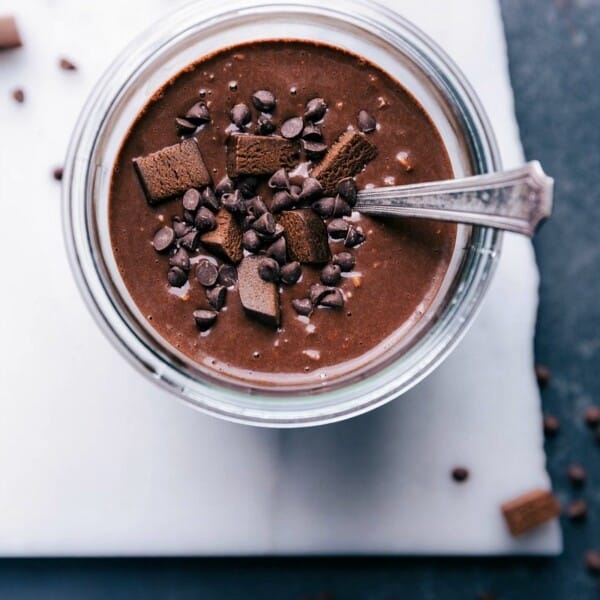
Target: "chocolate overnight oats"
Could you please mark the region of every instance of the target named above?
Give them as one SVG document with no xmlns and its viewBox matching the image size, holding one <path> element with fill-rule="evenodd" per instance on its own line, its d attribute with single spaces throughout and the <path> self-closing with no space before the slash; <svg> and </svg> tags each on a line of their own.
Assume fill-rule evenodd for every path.
<svg viewBox="0 0 600 600">
<path fill-rule="evenodd" d="M 127 289 L 148 324 L 167 342 L 198 364 L 226 378 L 261 386 L 295 381 L 328 381 L 355 371 L 400 341 L 421 319 L 436 296 L 449 265 L 456 240 L 456 225 L 409 219 L 374 219 L 353 211 L 357 191 L 368 186 L 400 185 L 453 177 L 448 155 L 438 132 L 425 111 L 402 85 L 367 60 L 332 46 L 302 41 L 258 41 L 228 48 L 200 60 L 176 75 L 151 98 L 128 132 L 113 169 L 110 200 L 110 232 L 115 258 Z"/>
</svg>

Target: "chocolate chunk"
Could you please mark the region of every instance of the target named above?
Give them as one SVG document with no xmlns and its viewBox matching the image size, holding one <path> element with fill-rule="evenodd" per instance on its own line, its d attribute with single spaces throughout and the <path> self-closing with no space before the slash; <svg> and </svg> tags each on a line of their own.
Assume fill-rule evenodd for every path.
<svg viewBox="0 0 600 600">
<path fill-rule="evenodd" d="M 585 421 L 588 426 L 594 428 L 600 425 L 600 406 L 590 406 L 585 409 L 584 416 Z"/>
<path fill-rule="evenodd" d="M 244 176 L 237 179 L 236 183 L 236 187 L 245 198 L 251 198 L 256 195 L 256 190 L 258 183 L 257 178 L 252 176 Z"/>
<path fill-rule="evenodd" d="M 304 128 L 302 132 L 301 137 L 305 140 L 313 142 L 322 142 L 323 138 L 322 130 L 319 126 L 312 123 L 308 123 Z"/>
<path fill-rule="evenodd" d="M 215 310 L 220 311 L 225 304 L 227 290 L 226 286 L 218 285 L 211 289 L 207 289 L 205 293 L 208 302 Z"/>
<path fill-rule="evenodd" d="M 157 252 L 162 252 L 166 250 L 171 246 L 175 239 L 175 235 L 174 231 L 171 227 L 165 226 L 158 230 L 155 234 L 153 238 L 152 244 L 154 248 Z"/>
<path fill-rule="evenodd" d="M 202 187 L 210 184 L 211 180 L 195 139 L 189 138 L 178 144 L 167 147 L 143 157 L 134 158 L 133 163 L 149 203 L 154 204 L 185 192 L 190 188 Z"/>
<path fill-rule="evenodd" d="M 195 125 L 198 126 L 208 122 L 211 120 L 209 110 L 204 102 L 198 102 L 193 105 L 185 114 L 185 119 Z"/>
<path fill-rule="evenodd" d="M 451 475 L 454 481 L 462 483 L 467 480 L 469 476 L 469 470 L 463 467 L 456 467 L 452 469 Z"/>
<path fill-rule="evenodd" d="M 221 209 L 216 213 L 216 224 L 215 229 L 201 236 L 202 242 L 207 249 L 225 258 L 234 264 L 239 262 L 243 258 L 242 241 L 242 231 L 231 214 L 227 210 Z"/>
<path fill-rule="evenodd" d="M 190 267 L 190 260 L 188 252 L 183 248 L 179 248 L 172 254 L 169 260 L 169 265 L 177 267 L 185 271 L 189 271 Z"/>
<path fill-rule="evenodd" d="M 181 246 L 191 251 L 195 251 L 198 249 L 200 242 L 200 233 L 194 230 L 192 230 L 181 238 L 180 237 L 179 243 Z"/>
<path fill-rule="evenodd" d="M 237 281 L 237 272 L 236 268 L 232 265 L 225 264 L 221 264 L 218 270 L 218 283 L 223 286 L 228 287 L 235 285 Z"/>
<path fill-rule="evenodd" d="M 355 265 L 355 258 L 351 253 L 347 252 L 342 252 L 333 255 L 332 260 L 333 264 L 339 265 L 342 271 L 345 272 L 352 271 Z"/>
<path fill-rule="evenodd" d="M 19 33 L 15 18 L 11 15 L 8 15 L 0 17 L 0 50 L 5 50 L 17 48 L 22 46 L 22 40 Z"/>
<path fill-rule="evenodd" d="M 198 309 L 193 312 L 193 317 L 195 321 L 196 325 L 200 331 L 206 331 L 212 327 L 216 321 L 218 314 L 216 311 L 204 309 Z"/>
<path fill-rule="evenodd" d="M 57 181 L 62 181 L 63 177 L 64 171 L 63 167 L 55 167 L 52 172 L 53 178 Z"/>
<path fill-rule="evenodd" d="M 177 117 L 175 120 L 177 131 L 180 135 L 190 135 L 194 133 L 196 129 L 196 125 L 189 121 L 183 118 Z"/>
<path fill-rule="evenodd" d="M 257 196 L 245 202 L 245 210 L 247 214 L 257 219 L 263 215 L 269 212 L 267 207 L 260 197 Z"/>
<path fill-rule="evenodd" d="M 588 550 L 585 555 L 585 563 L 587 568 L 589 572 L 596 575 L 600 574 L 600 552 L 593 550 Z"/>
<path fill-rule="evenodd" d="M 575 487 L 580 487 L 584 485 L 587 478 L 587 474 L 585 469 L 581 465 L 577 464 L 570 464 L 567 469 L 567 475 L 571 483 Z"/>
<path fill-rule="evenodd" d="M 225 176 L 218 182 L 215 188 L 215 192 L 218 198 L 221 198 L 223 194 L 227 193 L 231 193 L 235 191 L 235 184 L 233 180 L 229 176 Z"/>
<path fill-rule="evenodd" d="M 558 433 L 560 426 L 558 418 L 552 415 L 544 415 L 543 420 L 543 426 L 544 434 L 550 437 L 552 437 Z"/>
<path fill-rule="evenodd" d="M 285 237 L 281 237 L 276 240 L 267 248 L 265 252 L 266 256 L 270 257 L 274 259 L 281 265 L 286 262 L 287 252 Z"/>
<path fill-rule="evenodd" d="M 209 187 L 205 187 L 201 193 L 201 205 L 205 206 L 214 212 L 217 212 L 220 206 L 219 202 L 214 191 Z"/>
<path fill-rule="evenodd" d="M 74 71 L 78 69 L 77 68 L 76 66 L 72 61 L 64 57 L 59 60 L 59 65 L 62 70 L 70 71 Z"/>
<path fill-rule="evenodd" d="M 535 367 L 535 373 L 538 384 L 541 388 L 547 386 L 551 379 L 551 372 L 549 368 L 541 364 L 536 364 Z"/>
<path fill-rule="evenodd" d="M 320 159 L 327 153 L 328 147 L 325 143 L 307 140 L 302 140 L 302 145 L 309 159 L 315 161 Z"/>
<path fill-rule="evenodd" d="M 289 190 L 290 182 L 287 173 L 285 169 L 281 168 L 273 174 L 270 178 L 268 182 L 268 186 L 272 189 L 285 190 Z"/>
<path fill-rule="evenodd" d="M 522 495 L 501 505 L 501 509 L 510 532 L 514 536 L 518 536 L 556 517 L 560 514 L 560 506 L 555 496 L 548 490 L 537 489 Z"/>
<path fill-rule="evenodd" d="M 183 207 L 187 210 L 192 211 L 196 211 L 201 201 L 201 196 L 199 191 L 193 188 L 189 188 L 184 194 L 182 200 Z"/>
<path fill-rule="evenodd" d="M 179 217 L 173 217 L 173 229 L 175 233 L 176 238 L 181 238 L 192 231 L 192 225 L 184 221 Z"/>
<path fill-rule="evenodd" d="M 167 275 L 167 279 L 170 286 L 179 288 L 183 286 L 187 281 L 187 274 L 181 267 L 173 266 L 169 268 Z"/>
<path fill-rule="evenodd" d="M 296 161 L 298 154 L 296 145 L 280 137 L 274 136 L 266 136 L 245 135 L 239 134 L 230 136 L 227 146 L 227 173 L 232 177 L 243 175 L 256 175 L 271 174 L 282 168 L 291 168 Z"/>
<path fill-rule="evenodd" d="M 293 117 L 283 122 L 281 126 L 281 134 L 284 138 L 289 139 L 294 139 L 300 136 L 302 132 L 304 125 L 302 117 Z"/>
<path fill-rule="evenodd" d="M 304 316 L 308 316 L 312 313 L 313 307 L 311 302 L 307 297 L 302 299 L 293 299 L 291 303 L 293 308 L 297 314 Z"/>
<path fill-rule="evenodd" d="M 218 275 L 218 270 L 216 266 L 211 262 L 207 259 L 201 259 L 198 263 L 196 267 L 196 277 L 198 281 L 202 286 L 207 287 L 212 287 L 216 283 Z"/>
<path fill-rule="evenodd" d="M 282 212 L 279 221 L 284 228 L 284 233 L 287 245 L 287 251 L 290 259 L 302 263 L 323 263 L 328 262 L 331 255 L 329 249 L 327 232 L 324 222 L 310 209 L 302 209 Z"/>
<path fill-rule="evenodd" d="M 280 271 L 280 278 L 282 282 L 287 285 L 292 285 L 296 283 L 299 279 L 302 273 L 301 267 L 300 263 L 296 261 L 292 261 L 281 266 Z"/>
<path fill-rule="evenodd" d="M 354 247 L 364 242 L 365 238 L 362 228 L 360 226 L 356 227 L 350 224 L 344 243 L 345 247 Z"/>
<path fill-rule="evenodd" d="M 350 216 L 352 211 L 348 203 L 337 196 L 335 197 L 328 197 L 322 198 L 312 203 L 311 208 L 318 214 L 323 217 L 331 217 Z"/>
<path fill-rule="evenodd" d="M 587 516 L 587 511 L 588 509 L 586 501 L 582 499 L 578 499 L 573 501 L 567 506 L 566 513 L 568 517 L 572 521 L 583 521 Z"/>
<path fill-rule="evenodd" d="M 247 256 L 242 261 L 238 270 L 238 288 L 241 303 L 248 314 L 267 325 L 277 327 L 280 322 L 279 294 L 275 283 L 264 281 L 258 273 L 258 267 L 262 258 L 254 256 Z"/>
<path fill-rule="evenodd" d="M 230 115 L 231 120 L 239 129 L 243 129 L 245 125 L 249 123 L 251 119 L 250 109 L 247 105 L 243 103 L 239 103 L 234 106 L 231 110 Z"/>
<path fill-rule="evenodd" d="M 262 135 L 264 136 L 272 134 L 276 128 L 275 124 L 270 116 L 262 115 L 258 117 L 255 132 L 258 135 Z"/>
<path fill-rule="evenodd" d="M 343 179 L 354 176 L 362 170 L 365 164 L 372 160 L 377 154 L 377 148 L 363 135 L 353 131 L 345 131 L 331 147 L 322 162 L 314 168 L 311 174 L 314 178 L 318 179 L 322 186 L 325 194 L 330 195 L 335 194 L 338 182 Z"/>
<path fill-rule="evenodd" d="M 318 305 L 323 297 L 327 294 L 332 292 L 333 288 L 327 287 L 321 284 L 316 283 L 311 285 L 309 289 L 309 298 L 311 302 L 314 306 Z"/>
<path fill-rule="evenodd" d="M 354 207 L 356 203 L 357 199 L 357 189 L 356 184 L 353 178 L 349 177 L 344 179 L 343 179 L 338 183 L 337 188 L 338 195 L 344 200 L 352 207 Z"/>
<path fill-rule="evenodd" d="M 265 281 L 272 282 L 279 282 L 280 271 L 279 264 L 275 259 L 267 257 L 261 257 L 258 264 L 258 273 L 261 278 Z"/>
<path fill-rule="evenodd" d="M 322 270 L 320 276 L 321 281 L 326 285 L 336 285 L 340 281 L 341 277 L 341 269 L 339 265 L 331 264 L 327 264 Z"/>
<path fill-rule="evenodd" d="M 359 110 L 357 121 L 359 130 L 364 133 L 368 133 L 376 130 L 377 124 L 375 118 L 371 115 L 365 110 Z"/>
<path fill-rule="evenodd" d="M 243 235 L 242 242 L 243 248 L 250 252 L 255 253 L 259 251 L 263 244 L 263 241 L 256 231 L 250 229 L 245 231 Z"/>
<path fill-rule="evenodd" d="M 274 194 L 271 203 L 271 211 L 276 213 L 286 209 L 291 208 L 295 204 L 295 200 L 289 191 L 285 190 L 280 190 Z"/>
<path fill-rule="evenodd" d="M 265 236 L 272 236 L 275 232 L 275 221 L 273 215 L 270 213 L 266 213 L 257 218 L 251 227 L 258 233 Z"/>
<path fill-rule="evenodd" d="M 323 98 L 313 98 L 307 102 L 304 117 L 308 120 L 314 123 L 320 121 L 324 116 L 326 112 L 327 108 L 327 104 Z"/>
<path fill-rule="evenodd" d="M 346 237 L 350 224 L 343 219 L 338 218 L 331 220 L 327 226 L 327 231 L 329 235 L 332 239 L 343 239 Z"/>
<path fill-rule="evenodd" d="M 344 304 L 344 298 L 340 289 L 335 288 L 332 289 L 322 296 L 318 303 L 320 306 L 337 309 L 342 308 Z"/>
<path fill-rule="evenodd" d="M 216 221 L 215 214 L 207 208 L 202 205 L 198 210 L 196 214 L 194 223 L 196 228 L 201 233 L 213 230 L 217 222 Z"/>
<path fill-rule="evenodd" d="M 312 177 L 307 177 L 302 183 L 301 191 L 299 195 L 299 199 L 303 201 L 313 200 L 320 197 L 322 195 L 323 191 L 322 187 L 318 180 Z"/>
<path fill-rule="evenodd" d="M 25 99 L 25 93 L 23 89 L 21 88 L 17 88 L 12 91 L 12 96 L 14 100 L 18 103 L 24 103 Z"/>
<path fill-rule="evenodd" d="M 276 100 L 274 95 L 271 91 L 265 90 L 258 90 L 253 94 L 251 98 L 252 102 L 256 109 L 262 112 L 268 113 L 272 112 L 275 108 L 276 104 Z"/>
</svg>

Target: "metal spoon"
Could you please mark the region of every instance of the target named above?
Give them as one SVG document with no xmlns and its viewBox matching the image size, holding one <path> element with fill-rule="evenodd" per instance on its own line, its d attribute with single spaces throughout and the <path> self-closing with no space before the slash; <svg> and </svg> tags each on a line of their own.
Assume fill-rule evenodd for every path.
<svg viewBox="0 0 600 600">
<path fill-rule="evenodd" d="M 380 216 L 414 217 L 486 226 L 516 232 L 532 237 L 541 221 L 549 217 L 552 211 L 554 180 L 546 175 L 538 161 L 532 161 L 517 169 L 456 179 L 401 186 L 365 189 L 359 192 L 355 209 L 365 214 Z"/>
</svg>

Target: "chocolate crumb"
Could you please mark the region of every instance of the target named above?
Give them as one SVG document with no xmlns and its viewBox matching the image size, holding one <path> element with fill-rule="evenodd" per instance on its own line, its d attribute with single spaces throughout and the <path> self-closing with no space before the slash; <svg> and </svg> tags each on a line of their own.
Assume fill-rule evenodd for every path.
<svg viewBox="0 0 600 600">
<path fill-rule="evenodd" d="M 469 470 L 464 467 L 456 467 L 452 469 L 451 475 L 454 481 L 461 483 L 467 480 L 469 476 Z"/>
<path fill-rule="evenodd" d="M 204 309 L 198 309 L 193 312 L 193 317 L 195 321 L 196 325 L 200 331 L 206 331 L 212 327 L 215 324 L 218 314 L 216 311 Z"/>
<path fill-rule="evenodd" d="M 22 104 L 25 100 L 25 93 L 23 89 L 21 88 L 17 88 L 13 90 L 11 94 L 13 99 L 18 103 Z"/>
<path fill-rule="evenodd" d="M 53 178 L 57 181 L 62 181 L 64 172 L 63 167 L 55 167 L 52 172 Z"/>
<path fill-rule="evenodd" d="M 543 420 L 543 428 L 545 435 L 551 437 L 555 436 L 558 432 L 560 427 L 560 423 L 557 417 L 550 415 L 544 415 Z"/>
<path fill-rule="evenodd" d="M 535 373 L 538 385 L 542 388 L 547 386 L 551 379 L 551 372 L 549 368 L 541 364 L 536 364 L 535 367 Z"/>
<path fill-rule="evenodd" d="M 585 483 L 587 478 L 587 474 L 585 469 L 581 465 L 577 464 L 570 464 L 567 469 L 567 475 L 569 480 L 574 487 L 582 487 Z"/>
<path fill-rule="evenodd" d="M 585 564 L 589 572 L 595 575 L 600 574 L 600 551 L 592 550 L 588 550 L 585 555 Z"/>
<path fill-rule="evenodd" d="M 567 506 L 566 513 L 568 517 L 571 521 L 582 521 L 586 519 L 588 509 L 586 501 L 582 499 L 578 499 L 573 501 Z"/>
<path fill-rule="evenodd" d="M 600 425 L 600 406 L 591 406 L 586 408 L 584 414 L 584 418 L 586 423 L 589 427 L 594 428 Z"/>
<path fill-rule="evenodd" d="M 62 70 L 70 71 L 74 71 L 77 70 L 77 65 L 76 67 L 75 63 L 68 59 L 63 57 L 59 61 L 59 65 Z"/>
</svg>

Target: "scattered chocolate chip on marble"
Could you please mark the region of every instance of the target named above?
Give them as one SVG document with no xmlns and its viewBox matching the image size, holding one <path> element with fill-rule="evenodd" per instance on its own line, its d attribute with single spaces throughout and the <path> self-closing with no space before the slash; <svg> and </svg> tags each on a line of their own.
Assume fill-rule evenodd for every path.
<svg viewBox="0 0 600 600">
<path fill-rule="evenodd" d="M 303 298 L 301 299 L 293 299 L 291 303 L 293 308 L 297 314 L 304 316 L 308 316 L 312 313 L 313 307 L 311 300 L 307 298 Z"/>
<path fill-rule="evenodd" d="M 451 474 L 454 481 L 461 483 L 465 481 L 469 478 L 469 472 L 467 468 L 463 467 L 456 467 L 452 469 Z"/>
<path fill-rule="evenodd" d="M 205 293 L 208 302 L 215 310 L 220 311 L 225 304 L 227 292 L 227 288 L 222 285 L 216 285 L 215 287 L 206 290 Z"/>
<path fill-rule="evenodd" d="M 332 260 L 333 264 L 339 265 L 342 271 L 343 272 L 347 272 L 352 271 L 355 265 L 355 259 L 353 255 L 349 252 L 344 251 L 333 255 Z"/>
<path fill-rule="evenodd" d="M 588 510 L 588 506 L 585 500 L 581 499 L 573 500 L 566 508 L 566 513 L 568 517 L 571 521 L 582 521 L 586 519 Z"/>
<path fill-rule="evenodd" d="M 558 432 L 560 428 L 560 424 L 559 420 L 556 416 L 552 415 L 544 415 L 543 420 L 543 429 L 546 436 L 551 437 L 555 436 Z"/>
<path fill-rule="evenodd" d="M 59 66 L 62 70 L 69 71 L 73 71 L 77 70 L 77 67 L 75 63 L 68 59 L 64 57 L 59 60 Z"/>
<path fill-rule="evenodd" d="M 300 136 L 302 132 L 304 125 L 302 117 L 293 117 L 283 122 L 281 126 L 281 134 L 283 138 L 290 139 L 294 139 Z"/>
<path fill-rule="evenodd" d="M 217 281 L 218 275 L 218 269 L 214 264 L 207 259 L 201 259 L 196 266 L 196 278 L 201 285 L 205 287 L 213 287 Z"/>
<path fill-rule="evenodd" d="M 251 98 L 252 102 L 256 109 L 261 112 L 268 113 L 272 113 L 276 106 L 276 99 L 274 95 L 271 91 L 267 90 L 258 90 L 253 94 Z"/>
<path fill-rule="evenodd" d="M 581 487 L 585 484 L 587 477 L 586 471 L 583 466 L 573 463 L 568 466 L 567 471 L 567 475 L 569 480 L 574 487 Z"/>
<path fill-rule="evenodd" d="M 55 167 L 52 172 L 53 178 L 57 181 L 62 181 L 64 172 L 63 167 Z"/>
<path fill-rule="evenodd" d="M 251 120 L 251 115 L 249 107 L 245 103 L 240 103 L 235 105 L 231 110 L 230 115 L 231 120 L 239 129 L 243 129 Z"/>
<path fill-rule="evenodd" d="M 546 387 L 550 381 L 552 376 L 549 368 L 544 365 L 540 364 L 535 364 L 535 373 L 538 384 L 541 388 Z"/>
<path fill-rule="evenodd" d="M 314 123 L 320 121 L 325 115 L 327 108 L 327 104 L 323 98 L 316 97 L 312 99 L 307 102 L 305 109 L 304 117 L 309 121 Z"/>
<path fill-rule="evenodd" d="M 25 99 L 25 93 L 23 89 L 21 88 L 16 88 L 11 92 L 12 97 L 15 101 L 16 102 L 20 104 L 24 103 Z"/>
<path fill-rule="evenodd" d="M 364 133 L 369 133 L 376 130 L 377 123 L 374 117 L 364 109 L 358 113 L 358 118 L 357 118 L 359 130 Z"/>
<path fill-rule="evenodd" d="M 197 327 L 201 331 L 206 331 L 212 327 L 215 323 L 217 318 L 218 313 L 215 310 L 199 309 L 193 312 L 193 317 Z"/>
<path fill-rule="evenodd" d="M 153 238 L 152 244 L 154 248 L 157 252 L 163 252 L 169 248 L 173 243 L 175 239 L 175 235 L 174 231 L 171 227 L 167 226 L 162 226 L 155 234 Z"/>
<path fill-rule="evenodd" d="M 585 555 L 585 565 L 589 572 L 595 575 L 600 575 L 600 551 L 592 550 L 588 550 Z"/>
<path fill-rule="evenodd" d="M 172 286 L 178 288 L 183 286 L 187 281 L 187 273 L 181 268 L 176 266 L 172 266 L 168 271 L 167 276 L 168 283 Z"/>
<path fill-rule="evenodd" d="M 585 409 L 584 414 L 584 419 L 586 423 L 589 427 L 594 428 L 600 425 L 600 406 L 590 406 Z"/>
</svg>

